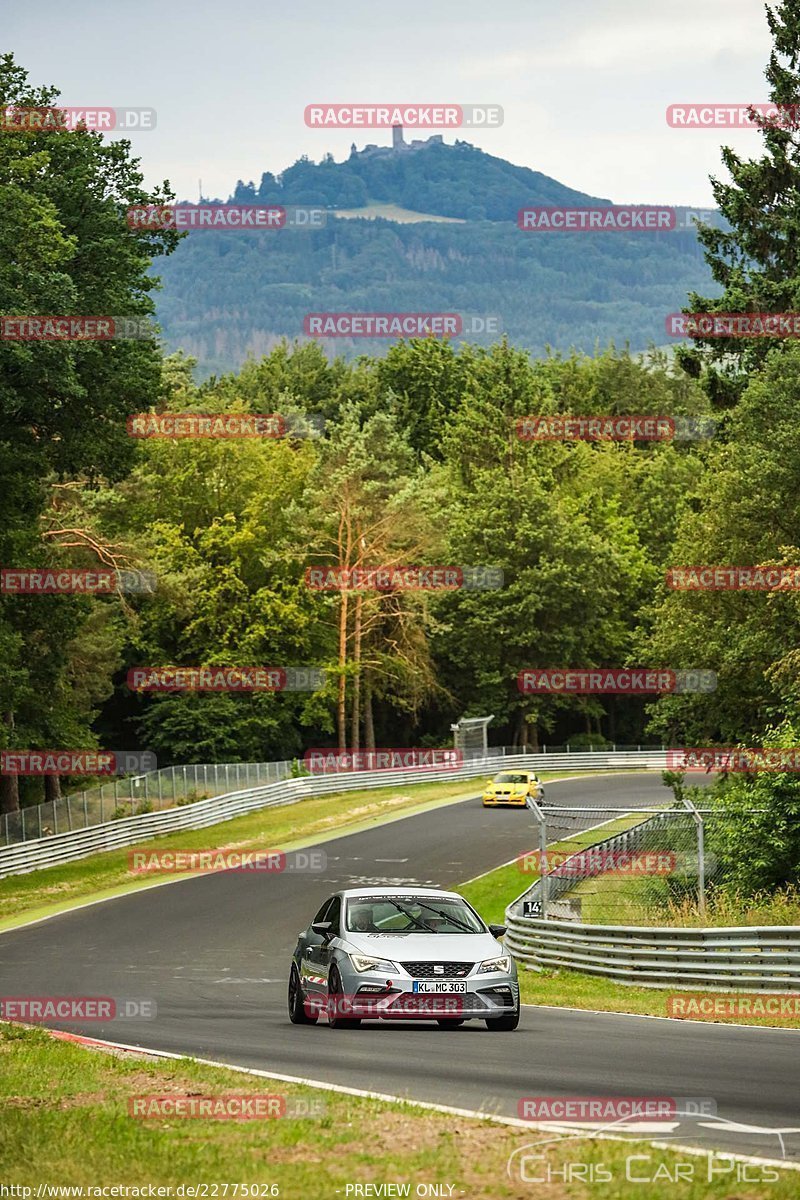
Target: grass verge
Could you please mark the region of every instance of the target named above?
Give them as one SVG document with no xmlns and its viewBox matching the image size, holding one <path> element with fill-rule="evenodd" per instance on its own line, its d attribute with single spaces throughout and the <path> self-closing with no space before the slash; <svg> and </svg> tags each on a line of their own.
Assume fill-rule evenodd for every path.
<svg viewBox="0 0 800 1200">
<path fill-rule="evenodd" d="M 484 1200 L 529 1200 L 536 1186 L 518 1178 L 521 1153 L 543 1156 L 526 1162 L 527 1175 L 553 1176 L 546 1193 L 552 1200 L 653 1195 L 667 1182 L 673 1200 L 727 1200 L 731 1195 L 788 1200 L 797 1194 L 797 1172 L 771 1171 L 775 1178 L 732 1190 L 736 1165 L 725 1172 L 721 1161 L 635 1142 L 579 1138 L 533 1146 L 554 1134 L 433 1111 L 397 1102 L 371 1100 L 256 1077 L 183 1059 L 167 1060 L 93 1050 L 51 1038 L 41 1030 L 0 1023 L 0 1125 L 0 1177 L 6 1185 L 36 1189 L 39 1184 L 67 1187 L 164 1186 L 210 1185 L 205 1195 L 238 1197 L 279 1195 L 283 1200 L 374 1195 L 415 1195 L 418 1184 L 445 1185 L 438 1195 Z M 286 1103 L 321 1115 L 254 1120 L 185 1119 L 171 1116 L 143 1119 L 129 1116 L 129 1101 L 141 1096 L 218 1096 L 230 1094 L 283 1096 Z M 563 1184 L 564 1173 L 575 1165 L 606 1182 Z M 626 1181 L 626 1160 L 635 1155 L 635 1175 L 651 1181 L 649 1189 Z M 409 1191 L 353 1191 L 359 1185 L 408 1185 Z M 749 1167 L 748 1180 L 756 1180 L 772 1169 Z M 516 1150 L 513 1176 L 507 1174 L 507 1162 Z M 683 1166 L 683 1181 L 672 1182 L 679 1166 Z M 717 1174 L 709 1181 L 710 1163 Z"/>
</svg>

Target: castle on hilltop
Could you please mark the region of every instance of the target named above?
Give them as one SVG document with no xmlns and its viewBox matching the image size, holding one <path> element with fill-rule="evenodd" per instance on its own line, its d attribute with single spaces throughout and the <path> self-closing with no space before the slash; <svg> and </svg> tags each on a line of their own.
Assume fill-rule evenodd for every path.
<svg viewBox="0 0 800 1200">
<path fill-rule="evenodd" d="M 392 155 L 396 153 L 404 153 L 415 152 L 431 144 L 443 144 L 443 134 L 432 135 L 426 139 L 415 139 L 409 143 L 404 140 L 402 125 L 392 125 L 392 146 L 380 146 L 376 144 L 367 144 L 362 151 L 358 151 L 354 142 L 351 146 L 351 157 L 357 156 L 367 156 L 371 157 Z"/>
</svg>

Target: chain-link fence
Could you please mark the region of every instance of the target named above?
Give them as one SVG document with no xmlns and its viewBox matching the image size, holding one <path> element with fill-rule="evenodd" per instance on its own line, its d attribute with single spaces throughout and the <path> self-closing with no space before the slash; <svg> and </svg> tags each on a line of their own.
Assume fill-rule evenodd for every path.
<svg viewBox="0 0 800 1200">
<path fill-rule="evenodd" d="M 189 804 L 195 801 L 282 780 L 293 775 L 293 762 L 285 761 L 257 763 L 195 764 L 170 767 L 142 775 L 116 778 L 90 789 L 64 796 L 57 801 L 23 807 L 18 811 L 0 816 L 0 845 L 9 845 L 28 840 L 85 828 L 125 817 Z"/>
<path fill-rule="evenodd" d="M 559 806 L 530 803 L 538 826 L 538 846 L 519 859 L 521 871 L 534 878 L 518 904 L 521 915 L 621 926 L 681 923 L 691 914 L 705 912 L 706 890 L 720 866 L 715 855 L 707 850 L 708 835 L 731 817 L 716 809 L 698 808 L 689 802 L 615 809 L 604 806 Z"/>
</svg>

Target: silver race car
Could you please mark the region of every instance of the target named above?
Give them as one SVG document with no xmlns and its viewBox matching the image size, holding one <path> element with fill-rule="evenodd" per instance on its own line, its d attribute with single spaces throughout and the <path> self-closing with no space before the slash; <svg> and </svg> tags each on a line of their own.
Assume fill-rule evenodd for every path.
<svg viewBox="0 0 800 1200">
<path fill-rule="evenodd" d="M 507 1031 L 517 1029 L 520 1011 L 516 964 L 496 938 L 505 933 L 504 926 L 487 925 L 458 893 L 408 886 L 355 888 L 336 892 L 322 906 L 307 929 L 300 933 L 291 964 L 288 993 L 289 1017 L 294 1024 L 313 1024 L 324 1013 L 331 1027 L 356 1027 L 365 1019 L 435 1019 L 441 1028 L 454 1028 L 471 1019 L 484 1019 L 488 1030 Z"/>
</svg>

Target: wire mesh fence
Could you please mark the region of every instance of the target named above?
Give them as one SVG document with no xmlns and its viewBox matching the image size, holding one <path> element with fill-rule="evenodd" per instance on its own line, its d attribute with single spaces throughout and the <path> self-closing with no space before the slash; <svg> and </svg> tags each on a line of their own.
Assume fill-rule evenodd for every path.
<svg viewBox="0 0 800 1200">
<path fill-rule="evenodd" d="M 23 807 L 19 811 L 5 814 L 0 819 L 0 845 L 7 845 L 66 832 L 83 829 L 109 821 L 192 803 L 196 801 L 289 778 L 295 766 L 291 760 L 273 762 L 251 763 L 190 764 L 165 768 L 142 775 L 115 778 L 93 788 L 67 795 L 56 801 Z"/>
<path fill-rule="evenodd" d="M 520 859 L 521 870 L 531 878 L 531 885 L 519 900 L 520 915 L 620 926 L 682 923 L 690 913 L 704 913 L 707 889 L 721 868 L 718 856 L 707 847 L 720 841 L 721 824 L 733 818 L 719 810 L 674 804 L 619 808 L 589 805 L 562 807 L 547 804 L 531 806 L 538 824 L 539 845 Z"/>
</svg>

